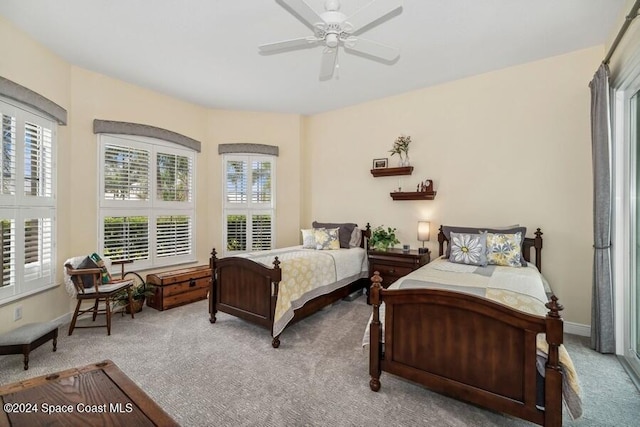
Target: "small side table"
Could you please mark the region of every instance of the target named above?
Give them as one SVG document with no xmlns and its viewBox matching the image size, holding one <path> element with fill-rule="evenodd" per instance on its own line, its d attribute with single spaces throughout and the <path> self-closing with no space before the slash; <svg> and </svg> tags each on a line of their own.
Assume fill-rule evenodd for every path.
<svg viewBox="0 0 640 427">
<path fill-rule="evenodd" d="M 369 277 L 372 277 L 375 271 L 378 271 L 383 280 L 382 287 L 387 288 L 398 279 L 423 266 L 430 262 L 430 252 L 420 253 L 416 250 L 403 251 L 402 249 L 391 248 L 386 251 L 368 250 L 369 268 Z M 366 287 L 367 297 L 369 303 L 370 285 Z"/>
</svg>

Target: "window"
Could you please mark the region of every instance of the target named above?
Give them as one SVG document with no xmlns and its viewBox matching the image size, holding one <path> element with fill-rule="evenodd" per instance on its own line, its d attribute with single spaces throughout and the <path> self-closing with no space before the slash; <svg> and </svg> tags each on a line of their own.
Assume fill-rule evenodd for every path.
<svg viewBox="0 0 640 427">
<path fill-rule="evenodd" d="M 226 246 L 226 253 L 236 253 L 259 250 L 266 250 L 274 247 L 275 191 L 275 157 L 267 155 L 224 155 L 224 222 L 223 227 Z"/>
<path fill-rule="evenodd" d="M 0 99 L 1 132 L 0 177 L 0 242 L 2 274 L 0 278 L 0 302 L 7 302 L 55 286 L 55 264 L 54 237 L 56 207 L 54 194 L 55 184 L 54 168 L 56 133 L 57 125 L 51 120 L 35 113 L 22 106 Z"/>
<path fill-rule="evenodd" d="M 632 67 L 625 79 L 620 78 L 615 88 L 614 118 L 612 153 L 613 202 L 612 267 L 615 301 L 616 331 L 616 351 L 628 372 L 636 382 L 640 377 L 640 249 L 640 196 L 640 145 L 640 73 L 636 67 Z M 640 49 L 633 56 L 640 59 Z"/>
<path fill-rule="evenodd" d="M 193 180 L 195 173 L 195 152 L 173 143 L 151 138 L 131 136 L 100 135 L 101 170 L 100 231 L 100 252 L 113 260 L 128 259 L 133 260 L 136 269 L 148 268 L 178 264 L 195 260 L 195 196 Z"/>
</svg>

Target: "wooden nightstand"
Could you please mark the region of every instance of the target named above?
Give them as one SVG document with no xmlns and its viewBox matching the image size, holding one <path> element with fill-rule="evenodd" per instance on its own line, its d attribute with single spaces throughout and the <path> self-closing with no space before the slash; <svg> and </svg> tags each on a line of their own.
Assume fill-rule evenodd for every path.
<svg viewBox="0 0 640 427">
<path fill-rule="evenodd" d="M 405 253 L 403 250 L 394 248 L 384 251 L 368 250 L 369 270 L 369 277 L 372 277 L 375 271 L 378 271 L 383 280 L 382 285 L 385 289 L 393 283 L 400 278 L 430 262 L 430 252 L 421 254 L 416 250 L 411 250 Z M 366 287 L 367 297 L 367 301 L 369 301 L 370 285 Z"/>
</svg>

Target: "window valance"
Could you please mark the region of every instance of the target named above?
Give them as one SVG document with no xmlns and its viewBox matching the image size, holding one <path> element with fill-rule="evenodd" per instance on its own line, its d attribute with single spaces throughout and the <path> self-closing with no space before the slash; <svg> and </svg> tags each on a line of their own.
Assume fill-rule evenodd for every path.
<svg viewBox="0 0 640 427">
<path fill-rule="evenodd" d="M 67 110 L 45 97 L 19 84 L 0 76 L 0 96 L 18 101 L 23 104 L 35 109 L 53 119 L 60 125 L 67 125 Z"/>
<path fill-rule="evenodd" d="M 113 134 L 121 134 L 132 135 L 155 138 L 176 143 L 197 152 L 201 152 L 201 142 L 181 134 L 168 130 L 148 125 L 125 122 L 94 119 L 93 126 L 93 130 L 94 134 L 104 133 Z"/>
<path fill-rule="evenodd" d="M 232 143 L 228 144 L 218 144 L 218 154 L 231 154 L 235 153 L 254 154 L 263 154 L 277 156 L 279 155 L 279 147 L 270 145 L 249 143 Z"/>
</svg>

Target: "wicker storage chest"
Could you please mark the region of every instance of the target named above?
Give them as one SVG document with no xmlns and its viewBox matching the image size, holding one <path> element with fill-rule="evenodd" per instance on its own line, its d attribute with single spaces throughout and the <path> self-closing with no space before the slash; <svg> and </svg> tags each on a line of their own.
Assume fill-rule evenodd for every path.
<svg viewBox="0 0 640 427">
<path fill-rule="evenodd" d="M 147 305 L 158 310 L 164 310 L 190 303 L 201 300 L 206 299 L 210 288 L 211 278 L 211 269 L 205 265 L 147 275 L 147 283 L 153 285 L 154 289 L 154 295 L 148 297 Z"/>
</svg>

